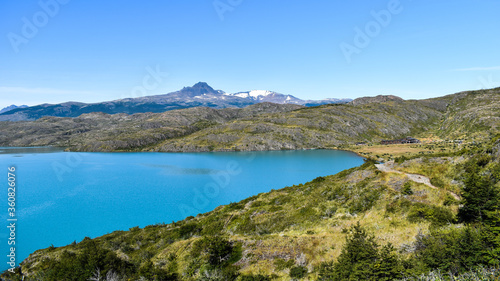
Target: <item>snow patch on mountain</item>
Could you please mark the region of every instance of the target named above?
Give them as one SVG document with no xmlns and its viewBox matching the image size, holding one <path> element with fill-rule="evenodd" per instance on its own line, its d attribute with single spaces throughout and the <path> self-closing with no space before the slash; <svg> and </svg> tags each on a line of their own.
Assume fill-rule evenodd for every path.
<svg viewBox="0 0 500 281">
<path fill-rule="evenodd" d="M 318 105 L 332 103 L 345 103 L 351 101 L 350 99 L 338 99 L 332 98 L 321 100 L 303 100 L 295 97 L 291 95 L 286 95 L 271 91 L 265 90 L 254 90 L 250 91 L 233 93 L 224 93 L 225 96 L 233 96 L 250 100 L 257 102 L 269 102 L 283 104 L 293 104 L 313 106 Z"/>
<path fill-rule="evenodd" d="M 242 98 L 249 98 L 254 100 L 258 100 L 262 99 L 262 98 L 272 94 L 276 94 L 274 92 L 265 90 L 251 90 L 253 91 L 241 92 L 240 92 L 232 94 L 225 94 L 235 96 Z"/>
</svg>

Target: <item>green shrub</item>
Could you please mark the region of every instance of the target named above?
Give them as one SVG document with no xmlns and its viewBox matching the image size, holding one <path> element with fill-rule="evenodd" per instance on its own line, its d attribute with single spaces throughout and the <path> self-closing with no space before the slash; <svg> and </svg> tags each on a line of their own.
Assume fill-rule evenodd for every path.
<svg viewBox="0 0 500 281">
<path fill-rule="evenodd" d="M 389 213 L 393 214 L 398 213 L 405 213 L 409 210 L 413 203 L 409 200 L 404 198 L 399 198 L 397 199 L 392 201 L 386 205 L 386 212 Z"/>
<path fill-rule="evenodd" d="M 280 211 L 284 209 L 282 206 L 272 206 L 267 210 L 270 212 L 275 212 Z"/>
<path fill-rule="evenodd" d="M 378 262 L 374 266 L 375 275 L 377 280 L 384 281 L 393 280 L 402 276 L 403 269 L 402 264 L 399 258 L 397 257 L 395 248 L 390 243 L 382 247 L 382 248 L 379 252 Z"/>
<path fill-rule="evenodd" d="M 226 218 L 222 219 L 220 219 L 216 221 L 210 220 L 206 220 L 203 224 L 203 228 L 200 234 L 206 236 L 212 236 L 219 235 L 223 229 Z"/>
<path fill-rule="evenodd" d="M 360 226 L 358 221 L 358 224 L 353 226 L 349 231 L 349 233 L 346 238 L 346 242 L 341 251 L 341 253 L 336 262 L 333 269 L 334 270 L 335 280 L 365 280 L 374 278 L 373 265 L 377 261 L 378 253 L 378 246 L 376 242 L 374 236 L 370 235 Z"/>
<path fill-rule="evenodd" d="M 195 222 L 190 222 L 181 226 L 178 231 L 181 238 L 187 238 L 191 236 L 199 233 L 203 229 Z"/>
<path fill-rule="evenodd" d="M 134 226 L 136 227 L 129 228 L 129 232 L 130 230 L 131 232 L 140 230 L 139 226 Z"/>
<path fill-rule="evenodd" d="M 289 268 L 293 267 L 295 264 L 294 260 L 289 260 L 285 261 L 284 259 L 278 258 L 274 260 L 274 265 L 276 269 L 276 270 L 281 271 L 286 269 Z"/>
<path fill-rule="evenodd" d="M 448 193 L 445 196 L 445 198 L 443 204 L 445 206 L 458 205 L 459 203 L 460 202 L 453 197 L 453 196 Z"/>
<path fill-rule="evenodd" d="M 311 183 L 320 183 L 325 181 L 327 179 L 324 177 L 320 176 L 318 177 L 314 179 L 313 179 Z"/>
<path fill-rule="evenodd" d="M 405 161 L 409 159 L 404 156 L 399 156 L 401 157 L 396 157 L 394 161 L 396 162 L 394 163 L 399 163 L 399 164 L 404 162 Z"/>
<path fill-rule="evenodd" d="M 413 192 L 411 188 L 411 184 L 409 181 L 407 182 L 403 185 L 403 189 L 402 187 L 401 193 L 405 195 L 413 195 Z"/>
<path fill-rule="evenodd" d="M 248 198 L 247 199 L 242 201 L 238 203 L 234 202 L 229 203 L 231 204 L 226 205 L 226 209 L 229 211 L 235 210 L 239 210 L 243 209 L 245 205 L 248 202 L 243 202 L 245 201 L 249 201 Z"/>
<path fill-rule="evenodd" d="M 430 178 L 430 183 L 435 186 L 439 188 L 443 188 L 445 187 L 445 183 L 442 178 L 437 177 L 434 177 Z"/>
<path fill-rule="evenodd" d="M 201 255 L 205 257 L 209 265 L 215 268 L 220 268 L 228 265 L 235 262 L 241 258 L 241 247 L 235 251 L 232 243 L 225 238 L 221 236 L 207 236 L 195 242 L 191 250 L 191 254 L 195 259 Z"/>
<path fill-rule="evenodd" d="M 308 271 L 307 268 L 306 268 L 302 266 L 295 266 L 290 269 L 290 273 L 289 274 L 291 278 L 298 279 L 303 278 L 307 275 Z"/>
<path fill-rule="evenodd" d="M 334 263 L 333 261 L 330 261 L 326 262 L 322 262 L 317 269 L 318 273 L 318 280 L 325 281 L 330 280 L 334 280 L 335 276 L 334 271 Z"/>
<path fill-rule="evenodd" d="M 429 280 L 440 281 L 450 280 L 457 281 L 486 280 L 500 280 L 500 269 L 492 267 L 493 268 L 487 268 L 480 266 L 463 273 L 454 276 L 451 272 L 443 272 L 439 270 L 434 270 L 420 275 L 416 277 L 409 277 L 400 280 L 405 281 L 427 281 Z M 452 279 L 449 277 L 453 276 Z"/>
<path fill-rule="evenodd" d="M 326 262 L 320 264 L 319 271 L 319 280 L 391 280 L 401 277 L 403 269 L 401 261 L 397 256 L 393 247 L 389 244 L 385 246 L 380 250 L 378 245 L 375 241 L 374 236 L 367 233 L 358 223 L 351 228 L 347 237 L 346 242 L 336 263 Z"/>
<path fill-rule="evenodd" d="M 490 231 L 486 228 L 479 226 L 469 226 L 459 229 L 431 230 L 430 234 L 417 236 L 416 242 L 415 263 L 423 263 L 427 269 L 438 269 L 444 272 L 450 271 L 453 274 L 464 272 L 479 265 L 486 265 L 499 258 L 498 254 L 492 258 L 491 254 L 495 252 L 495 243 L 492 243 L 494 239 Z"/>
<path fill-rule="evenodd" d="M 82 249 L 82 253 L 75 253 L 67 251 L 62 252 L 58 260 L 47 259 L 43 261 L 42 268 L 46 268 L 46 280 L 89 280 L 99 268 L 101 275 L 105 276 L 110 271 L 116 272 L 123 276 L 132 275 L 136 270 L 134 265 L 117 257 L 115 253 L 109 250 L 99 247 L 94 240 L 90 240 L 81 245 Z"/>
<path fill-rule="evenodd" d="M 352 200 L 348 201 L 347 208 L 350 213 L 357 214 L 362 213 L 372 208 L 376 202 L 379 198 L 381 193 L 380 190 L 372 187 L 365 188 L 364 186 L 358 189 L 359 193 L 351 194 Z"/>
<path fill-rule="evenodd" d="M 455 222 L 455 218 L 453 214 L 450 210 L 445 207 L 424 204 L 419 202 L 413 204 L 410 208 L 407 219 L 411 222 L 416 222 L 424 220 L 430 221 L 434 226 L 440 226 L 451 223 Z"/>
<path fill-rule="evenodd" d="M 150 260 L 148 260 L 140 267 L 139 271 L 139 275 L 143 277 L 147 278 L 147 280 L 160 281 L 174 280 L 178 280 L 178 277 L 176 273 L 170 273 L 155 266 L 154 265 Z"/>
</svg>

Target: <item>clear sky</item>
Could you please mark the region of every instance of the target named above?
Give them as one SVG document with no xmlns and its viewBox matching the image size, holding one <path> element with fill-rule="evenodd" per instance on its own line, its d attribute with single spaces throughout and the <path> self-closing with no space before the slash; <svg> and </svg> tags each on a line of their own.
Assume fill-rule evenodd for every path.
<svg viewBox="0 0 500 281">
<path fill-rule="evenodd" d="M 34 1 L 0 0 L 0 108 L 12 104 L 34 104 L 72 101 L 93 102 L 166 93 L 203 81 L 215 88 L 230 92 L 258 89 L 275 91 L 304 99 L 339 98 L 352 98 L 382 94 L 394 94 L 409 100 L 439 96 L 465 90 L 500 87 L 500 0 L 456 0 L 452 1 L 420 0 L 359 0 L 355 1 L 323 0 L 312 1 L 302 0 L 166 0 L 146 1 L 46 0 Z"/>
</svg>

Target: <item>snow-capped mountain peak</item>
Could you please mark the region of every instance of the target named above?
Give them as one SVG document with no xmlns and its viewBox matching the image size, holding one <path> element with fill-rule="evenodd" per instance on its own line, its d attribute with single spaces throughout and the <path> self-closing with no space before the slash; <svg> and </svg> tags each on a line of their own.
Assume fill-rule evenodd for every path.
<svg viewBox="0 0 500 281">
<path fill-rule="evenodd" d="M 253 90 L 251 91 L 240 92 L 234 93 L 224 93 L 224 95 L 229 96 L 234 96 L 257 102 L 269 102 L 283 104 L 295 104 L 312 106 L 330 103 L 342 103 L 350 101 L 350 99 L 328 99 L 316 101 L 310 100 L 304 100 L 294 97 L 296 96 L 281 94 L 276 92 L 265 90 Z"/>
<path fill-rule="evenodd" d="M 272 94 L 276 94 L 274 92 L 265 90 L 251 90 L 253 91 L 241 92 L 240 92 L 232 94 L 228 94 L 226 95 L 231 95 L 243 98 L 249 98 L 255 100 L 261 100 L 262 98 Z"/>
</svg>

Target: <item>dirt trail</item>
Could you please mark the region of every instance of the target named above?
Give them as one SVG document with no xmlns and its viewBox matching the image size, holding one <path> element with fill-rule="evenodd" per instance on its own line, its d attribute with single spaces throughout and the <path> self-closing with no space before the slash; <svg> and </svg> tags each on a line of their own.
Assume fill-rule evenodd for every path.
<svg viewBox="0 0 500 281">
<path fill-rule="evenodd" d="M 375 165 L 380 171 L 385 172 L 392 172 L 406 175 L 409 179 L 413 181 L 418 183 L 422 183 L 434 189 L 438 189 L 436 186 L 432 185 L 429 178 L 423 175 L 406 173 L 396 170 L 391 167 L 394 163 L 393 161 L 392 161 L 381 164 L 375 164 Z M 450 195 L 452 195 L 456 200 L 460 200 L 460 197 L 456 194 L 450 191 L 448 191 Z"/>
</svg>

